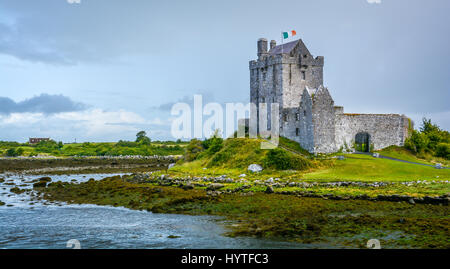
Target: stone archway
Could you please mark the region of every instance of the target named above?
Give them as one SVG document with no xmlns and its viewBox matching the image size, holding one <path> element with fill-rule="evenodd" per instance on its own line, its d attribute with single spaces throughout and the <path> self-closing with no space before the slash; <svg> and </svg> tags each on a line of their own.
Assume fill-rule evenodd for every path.
<svg viewBox="0 0 450 269">
<path fill-rule="evenodd" d="M 366 132 L 360 132 L 356 134 L 355 139 L 355 150 L 361 152 L 369 152 L 370 150 L 370 134 Z"/>
</svg>

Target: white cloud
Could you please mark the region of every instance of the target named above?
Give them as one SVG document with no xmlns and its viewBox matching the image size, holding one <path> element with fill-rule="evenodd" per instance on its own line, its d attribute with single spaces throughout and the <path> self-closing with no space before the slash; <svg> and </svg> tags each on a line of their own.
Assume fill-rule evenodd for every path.
<svg viewBox="0 0 450 269">
<path fill-rule="evenodd" d="M 22 141 L 28 138 L 37 136 L 50 137 L 56 140 L 62 140 L 66 142 L 70 142 L 77 137 L 77 141 L 106 141 L 129 140 L 134 139 L 135 134 L 141 130 L 146 130 L 150 135 L 164 133 L 170 124 L 170 121 L 164 121 L 159 118 L 147 119 L 136 113 L 124 110 L 111 111 L 107 111 L 100 109 L 91 109 L 83 111 L 67 112 L 48 115 L 41 113 L 12 113 L 8 115 L 0 115 L 0 129 L 4 130 L 0 136 L 0 140 L 7 140 Z"/>
<path fill-rule="evenodd" d="M 368 0 L 366 1 L 370 4 L 381 4 L 381 0 Z"/>
</svg>

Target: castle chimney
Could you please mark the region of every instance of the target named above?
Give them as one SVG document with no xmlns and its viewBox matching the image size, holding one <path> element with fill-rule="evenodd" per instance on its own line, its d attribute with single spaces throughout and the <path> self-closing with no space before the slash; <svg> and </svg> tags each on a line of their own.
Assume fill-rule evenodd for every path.
<svg viewBox="0 0 450 269">
<path fill-rule="evenodd" d="M 276 47 L 276 41 L 275 40 L 271 40 L 270 45 L 270 49 L 274 49 L 272 48 Z"/>
<path fill-rule="evenodd" d="M 268 44 L 267 39 L 263 38 L 260 38 L 257 43 L 258 48 L 258 52 L 257 56 L 260 57 L 267 54 L 268 50 Z"/>
</svg>

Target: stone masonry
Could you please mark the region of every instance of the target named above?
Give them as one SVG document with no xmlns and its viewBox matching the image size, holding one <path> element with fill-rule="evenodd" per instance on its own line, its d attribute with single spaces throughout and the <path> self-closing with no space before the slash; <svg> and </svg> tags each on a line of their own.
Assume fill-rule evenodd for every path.
<svg viewBox="0 0 450 269">
<path fill-rule="evenodd" d="M 259 104 L 266 103 L 269 111 L 272 103 L 279 103 L 279 108 L 280 135 L 298 142 L 304 148 L 312 153 L 331 153 L 340 150 L 354 150 L 359 141 L 356 137 L 365 137 L 366 150 L 372 149 L 377 150 L 392 145 L 402 146 L 408 135 L 410 121 L 405 115 L 391 114 L 345 114 L 342 107 L 335 106 L 329 91 L 323 84 L 323 76 L 324 56 L 313 57 L 301 39 L 277 46 L 275 40 L 271 40 L 269 49 L 267 39 L 262 38 L 257 41 L 257 53 L 258 59 L 250 61 L 250 103 L 257 104 L 255 114 L 251 117 L 256 117 L 258 133 L 271 129 L 271 122 L 270 113 L 261 113 Z M 267 117 L 267 126 L 260 126 L 260 117 Z"/>
</svg>

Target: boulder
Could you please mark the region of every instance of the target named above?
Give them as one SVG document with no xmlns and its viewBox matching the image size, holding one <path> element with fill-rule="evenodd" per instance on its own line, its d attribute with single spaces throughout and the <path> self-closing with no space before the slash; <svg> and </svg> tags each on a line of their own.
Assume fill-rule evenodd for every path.
<svg viewBox="0 0 450 269">
<path fill-rule="evenodd" d="M 261 166 L 257 164 L 252 164 L 248 166 L 248 170 L 255 173 L 256 172 L 261 172 L 263 170 L 262 166 Z"/>
<path fill-rule="evenodd" d="M 435 166 L 436 169 L 442 169 L 442 164 L 440 163 L 436 163 Z"/>
<path fill-rule="evenodd" d="M 336 157 L 338 158 L 336 159 L 340 160 L 344 160 L 345 158 L 345 156 L 340 155 Z"/>
<path fill-rule="evenodd" d="M 378 153 L 374 153 L 371 155 L 375 158 L 379 158 L 380 154 Z"/>
<path fill-rule="evenodd" d="M 265 191 L 265 193 L 269 194 L 274 193 L 273 187 L 272 186 L 268 186 Z"/>
<path fill-rule="evenodd" d="M 222 188 L 225 186 L 222 184 L 217 183 L 213 183 L 209 185 L 208 184 L 207 190 L 214 190 L 212 191 L 217 190 Z"/>
<path fill-rule="evenodd" d="M 175 166 L 175 163 L 171 163 L 170 165 L 169 163 L 168 169 L 170 169 Z"/>
</svg>

